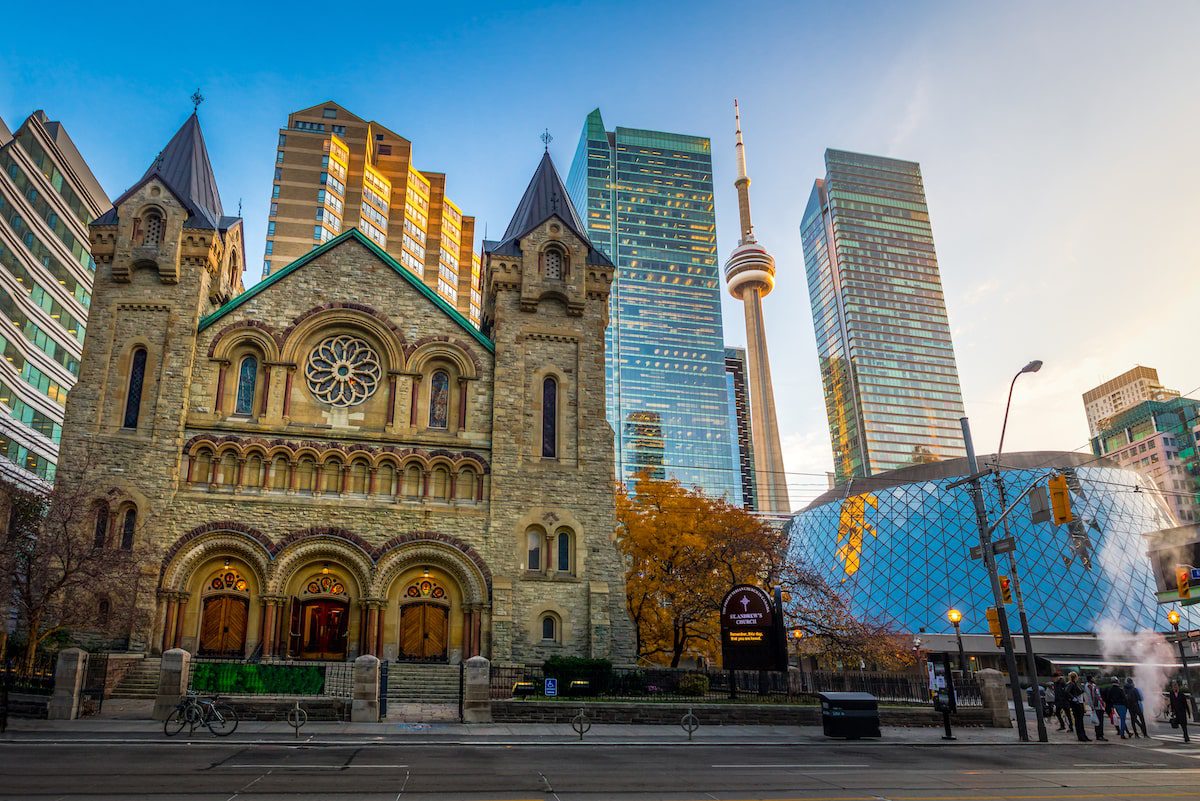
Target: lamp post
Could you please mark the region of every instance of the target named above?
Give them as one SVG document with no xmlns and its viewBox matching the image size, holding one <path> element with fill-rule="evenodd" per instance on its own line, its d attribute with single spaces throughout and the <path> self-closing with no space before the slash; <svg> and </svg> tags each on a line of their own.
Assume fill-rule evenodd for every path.
<svg viewBox="0 0 1200 801">
<path fill-rule="evenodd" d="M 1190 691 L 1189 670 L 1184 644 L 1184 639 L 1180 637 L 1179 630 L 1179 625 L 1181 621 L 1180 613 L 1176 609 L 1172 609 L 1168 611 L 1167 617 L 1174 630 L 1179 650 L 1185 688 L 1188 692 L 1188 696 L 1191 704 L 1193 720 L 1198 719 L 1196 701 L 1194 693 Z"/>
<path fill-rule="evenodd" d="M 1038 685 L 1036 659 L 1032 645 L 1029 625 L 1020 585 L 1014 551 L 1009 551 L 1007 556 L 1014 595 L 1017 604 L 1019 621 L 1026 655 L 1026 671 L 1032 688 Z M 1006 492 L 1000 462 L 1015 383 L 1022 374 L 1038 372 L 1044 363 L 1040 360 L 1032 360 L 1013 376 L 1008 395 L 1000 440 L 995 458 L 994 471 L 994 479 L 996 483 L 1002 512 L 1007 508 Z M 1037 725 L 1039 742 L 1048 742 L 1048 736 L 1041 704 L 1036 701 L 1038 693 L 1034 692 L 1034 706 Z M 1008 522 L 1008 517 L 1004 517 L 1003 524 L 1006 539 L 1010 537 Z"/>
<path fill-rule="evenodd" d="M 962 612 L 955 608 L 951 608 L 946 615 L 954 628 L 956 636 L 959 658 L 959 663 L 960 669 L 964 677 L 967 675 L 967 666 L 961 633 L 960 626 L 962 618 Z"/>
</svg>

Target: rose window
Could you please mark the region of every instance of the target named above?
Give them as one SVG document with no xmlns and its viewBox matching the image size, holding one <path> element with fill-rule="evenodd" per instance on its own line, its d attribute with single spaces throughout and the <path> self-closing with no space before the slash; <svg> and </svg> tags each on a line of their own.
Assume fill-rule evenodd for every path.
<svg viewBox="0 0 1200 801">
<path fill-rule="evenodd" d="M 305 374 L 310 391 L 320 401 L 337 407 L 349 407 L 359 405 L 369 398 L 377 389 L 382 376 L 382 369 L 376 352 L 364 340 L 348 335 L 340 335 L 325 339 L 314 348 L 306 363 Z"/>
</svg>

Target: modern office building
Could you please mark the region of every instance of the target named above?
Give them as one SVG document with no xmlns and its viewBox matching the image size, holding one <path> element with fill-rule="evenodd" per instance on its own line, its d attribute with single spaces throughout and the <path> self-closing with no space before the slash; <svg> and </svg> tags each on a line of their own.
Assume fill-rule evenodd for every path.
<svg viewBox="0 0 1200 801">
<path fill-rule="evenodd" d="M 750 402 L 747 388 L 746 367 L 746 352 L 744 348 L 726 346 L 725 351 L 726 384 L 730 409 L 731 443 L 734 461 L 738 470 L 739 480 L 735 486 L 734 502 L 750 511 L 757 511 L 753 442 L 751 425 Z"/>
<path fill-rule="evenodd" d="M 0 306 L 10 326 L 0 337 L 5 356 L 0 362 L 0 458 L 0 475 L 27 487 L 43 486 L 54 481 L 66 395 L 77 379 L 95 269 L 90 250 L 87 225 L 112 205 L 60 121 L 51 121 L 43 111 L 35 111 L 14 133 L 0 120 Z"/>
<path fill-rule="evenodd" d="M 726 260 L 724 271 L 728 292 L 743 303 L 747 336 L 747 379 L 749 386 L 757 507 L 765 512 L 783 515 L 791 511 L 774 402 L 762 300 L 773 289 L 775 281 L 774 259 L 756 239 L 751 218 L 748 174 L 738 106 L 735 99 L 735 133 L 738 174 L 734 183 L 738 194 L 740 229 L 739 243 Z"/>
<path fill-rule="evenodd" d="M 918 163 L 834 150 L 825 151 L 826 177 L 815 182 L 801 227 L 812 310 L 837 480 L 873 475 L 915 463 L 955 458 L 965 455 L 959 419 L 965 413 L 920 168 Z"/>
<path fill-rule="evenodd" d="M 990 655 L 994 659 L 1000 652 L 989 635 L 986 610 L 994 604 L 985 566 L 967 552 L 980 541 L 970 487 L 953 485 L 969 472 L 965 458 L 915 466 L 845 482 L 816 499 L 788 523 L 791 548 L 843 594 L 855 616 L 891 625 L 922 640 L 922 647 L 935 651 L 954 651 L 954 630 L 946 615 L 952 607 L 962 611 L 961 627 L 968 653 Z M 1167 623 L 1155 600 L 1156 586 L 1144 536 L 1174 526 L 1161 494 L 1139 474 L 1085 454 L 1056 452 L 1006 453 L 1001 474 L 1011 502 L 1017 488 L 1025 488 L 1058 470 L 1067 476 L 1076 520 L 1063 526 L 1034 521 L 1028 496 L 1018 499 L 1008 519 L 1009 533 L 1018 543 L 1014 556 L 1037 656 L 1070 665 L 1079 657 L 1104 655 L 1095 633 L 1109 626 L 1129 631 L 1162 630 Z M 988 510 L 999 509 L 999 487 L 989 478 L 982 485 Z M 1200 624 L 1200 615 L 1193 607 L 1184 610 L 1193 628 Z M 1007 556 L 999 558 L 1000 573 L 1010 573 Z"/>
<path fill-rule="evenodd" d="M 1167 389 L 1160 383 L 1156 369 L 1139 365 L 1126 372 L 1084 393 L 1083 400 L 1091 438 L 1097 437 L 1109 424 L 1109 419 L 1123 411 L 1146 400 L 1164 401 L 1181 395 L 1178 391 Z"/>
<path fill-rule="evenodd" d="M 1200 402 L 1158 387 L 1155 394 L 1165 394 L 1166 400 L 1145 400 L 1122 408 L 1116 413 L 1101 418 L 1103 427 L 1091 439 L 1092 452 L 1097 456 L 1105 456 L 1123 467 L 1140 473 L 1160 490 L 1179 525 L 1200 521 L 1200 457 L 1197 453 L 1197 435 L 1200 431 Z"/>
<path fill-rule="evenodd" d="M 639 470 L 647 469 L 715 495 L 733 499 L 738 474 L 732 455 L 721 314 L 710 140 L 702 137 L 620 127 L 607 132 L 598 108 L 587 116 L 566 184 L 573 203 L 583 217 L 588 236 L 617 266 L 611 295 L 606 358 L 607 413 L 616 435 L 616 474 L 619 481 L 630 482 Z"/>
<path fill-rule="evenodd" d="M 263 267 L 264 279 L 350 227 L 358 227 L 382 250 L 410 270 L 478 327 L 481 317 L 482 295 L 479 257 L 474 248 L 475 221 L 446 195 L 446 175 L 418 169 L 414 164 L 412 143 L 379 123 L 360 118 L 332 101 L 291 113 L 285 128 L 279 130 Z"/>
</svg>

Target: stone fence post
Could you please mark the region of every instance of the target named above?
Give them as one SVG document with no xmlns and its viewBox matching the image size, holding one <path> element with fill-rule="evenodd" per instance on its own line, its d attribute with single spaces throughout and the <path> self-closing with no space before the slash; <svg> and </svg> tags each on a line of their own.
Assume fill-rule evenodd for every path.
<svg viewBox="0 0 1200 801">
<path fill-rule="evenodd" d="M 492 723 L 490 696 L 490 660 L 481 656 L 475 656 L 466 660 L 463 705 L 463 719 L 465 723 Z"/>
<path fill-rule="evenodd" d="M 999 671 L 991 668 L 978 671 L 974 674 L 980 688 L 980 693 L 983 707 L 990 714 L 992 726 L 996 728 L 1013 728 L 1013 723 L 1008 704 L 1009 695 L 1006 677 Z"/>
<path fill-rule="evenodd" d="M 371 655 L 362 655 L 355 659 L 353 665 L 353 682 L 351 716 L 351 721 L 372 723 L 380 721 L 380 659 Z"/>
<path fill-rule="evenodd" d="M 160 668 L 159 685 L 152 716 L 156 720 L 165 720 L 187 692 L 191 654 L 181 648 L 173 648 L 162 653 Z"/>
<path fill-rule="evenodd" d="M 88 653 L 78 648 L 67 648 L 59 652 L 56 665 L 54 690 L 47 708 L 47 717 L 51 720 L 72 720 L 79 717 L 80 698 L 87 667 Z"/>
</svg>

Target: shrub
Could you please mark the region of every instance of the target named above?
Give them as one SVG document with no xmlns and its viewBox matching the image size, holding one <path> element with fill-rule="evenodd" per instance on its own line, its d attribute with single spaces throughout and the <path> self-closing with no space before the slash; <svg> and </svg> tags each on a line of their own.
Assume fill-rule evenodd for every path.
<svg viewBox="0 0 1200 801">
<path fill-rule="evenodd" d="M 678 683 L 678 691 L 680 695 L 701 697 L 706 695 L 709 691 L 710 687 L 709 679 L 706 675 L 693 673 L 683 676 Z"/>
<path fill-rule="evenodd" d="M 543 667 L 544 676 L 558 679 L 560 687 L 569 687 L 571 680 L 583 680 L 589 682 L 589 693 L 594 694 L 601 694 L 607 691 L 611 684 L 613 672 L 611 662 L 603 659 L 592 659 L 580 657 L 566 657 L 554 656 L 544 662 Z"/>
</svg>

